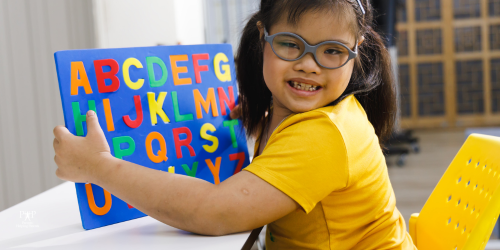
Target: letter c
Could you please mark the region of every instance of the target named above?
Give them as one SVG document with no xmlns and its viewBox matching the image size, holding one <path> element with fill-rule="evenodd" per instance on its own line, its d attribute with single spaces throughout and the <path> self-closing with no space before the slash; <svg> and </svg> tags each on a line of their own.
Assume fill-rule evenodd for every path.
<svg viewBox="0 0 500 250">
<path fill-rule="evenodd" d="M 131 81 L 129 71 L 130 66 L 134 66 L 137 68 L 143 68 L 143 66 L 139 60 L 135 58 L 127 58 L 123 64 L 123 77 L 125 82 L 128 87 L 134 90 L 138 90 L 142 87 L 144 83 L 144 79 L 139 79 L 135 82 Z"/>
</svg>

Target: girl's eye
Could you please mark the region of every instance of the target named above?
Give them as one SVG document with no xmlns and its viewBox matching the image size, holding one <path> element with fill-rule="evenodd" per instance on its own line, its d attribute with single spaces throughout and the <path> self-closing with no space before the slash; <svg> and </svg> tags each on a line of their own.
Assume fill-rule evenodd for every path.
<svg viewBox="0 0 500 250">
<path fill-rule="evenodd" d="M 282 46 L 292 48 L 300 49 L 298 45 L 294 43 L 290 42 L 280 42 L 279 44 Z"/>
<path fill-rule="evenodd" d="M 342 52 L 338 50 L 334 49 L 328 49 L 323 53 L 328 54 L 333 54 L 331 55 L 338 54 L 342 54 Z"/>
</svg>

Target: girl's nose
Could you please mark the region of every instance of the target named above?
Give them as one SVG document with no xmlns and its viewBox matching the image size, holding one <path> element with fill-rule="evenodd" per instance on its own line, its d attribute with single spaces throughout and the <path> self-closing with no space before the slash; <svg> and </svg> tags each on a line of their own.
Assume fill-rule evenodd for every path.
<svg viewBox="0 0 500 250">
<path fill-rule="evenodd" d="M 321 66 L 317 64 L 312 53 L 307 53 L 307 54 L 303 56 L 300 60 L 296 61 L 295 65 L 294 65 L 293 69 L 297 71 L 302 71 L 306 73 L 311 73 L 320 74 L 321 72 Z"/>
</svg>

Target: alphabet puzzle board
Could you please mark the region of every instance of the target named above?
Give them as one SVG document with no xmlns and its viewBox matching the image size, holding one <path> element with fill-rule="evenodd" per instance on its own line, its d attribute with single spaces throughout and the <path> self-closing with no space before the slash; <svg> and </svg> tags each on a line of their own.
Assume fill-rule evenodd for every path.
<svg viewBox="0 0 500 250">
<path fill-rule="evenodd" d="M 90 109 L 94 110 L 114 156 L 150 168 L 195 177 L 217 184 L 238 172 L 249 163 L 246 139 L 240 121 L 229 119 L 229 113 L 237 101 L 238 96 L 236 85 L 235 70 L 231 46 L 223 43 L 213 45 L 165 46 L 134 48 L 75 50 L 55 52 L 55 59 L 66 127 L 74 134 L 80 136 L 86 136 L 86 112 Z M 96 185 L 88 183 L 75 183 L 83 227 L 88 230 L 145 216 L 146 215 Z"/>
</svg>

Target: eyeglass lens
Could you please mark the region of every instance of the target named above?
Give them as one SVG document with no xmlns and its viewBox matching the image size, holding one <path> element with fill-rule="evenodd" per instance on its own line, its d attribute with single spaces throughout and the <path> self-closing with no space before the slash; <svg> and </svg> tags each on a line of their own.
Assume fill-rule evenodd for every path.
<svg viewBox="0 0 500 250">
<path fill-rule="evenodd" d="M 325 43 L 318 47 L 315 54 L 318 61 L 322 66 L 330 68 L 340 67 L 348 60 L 349 56 L 349 52 L 347 48 L 339 44 L 335 43 Z M 298 38 L 294 36 L 284 34 L 275 36 L 272 43 L 273 45 L 274 52 L 280 57 L 287 60 L 292 60 L 296 59 L 301 56 L 304 52 L 305 48 L 305 44 Z"/>
</svg>

